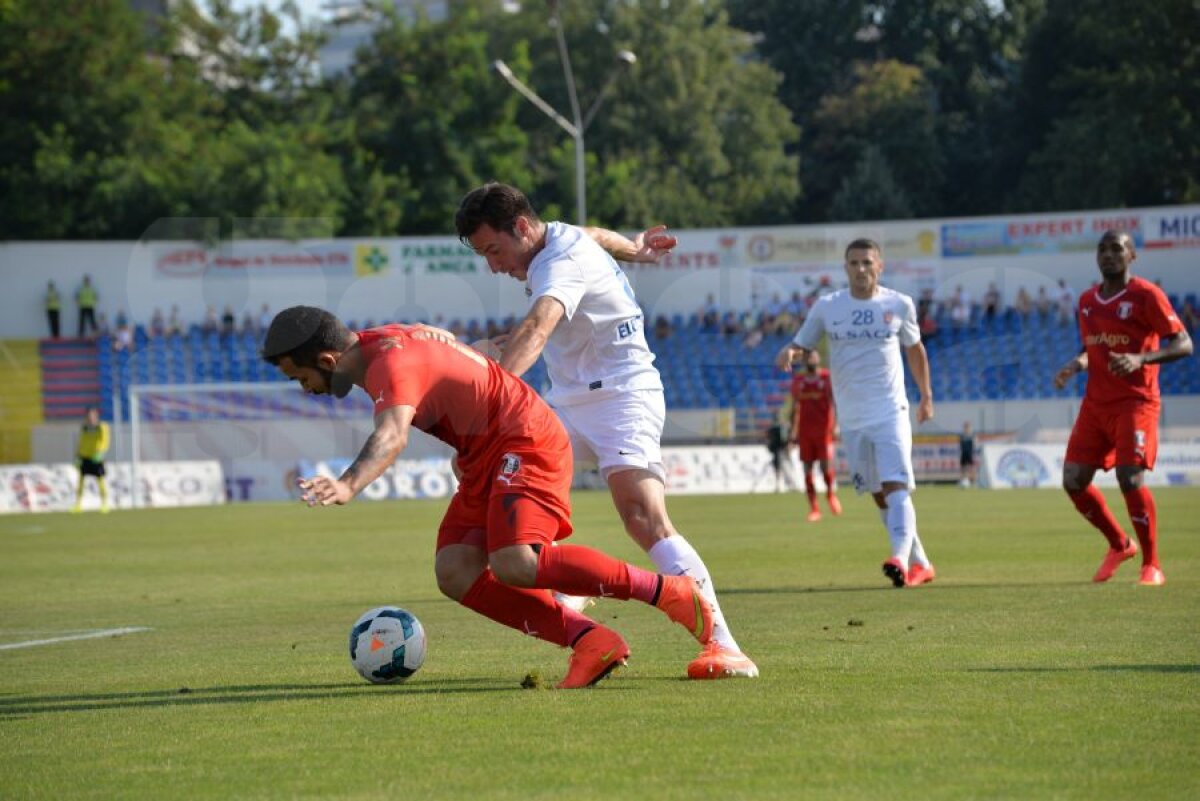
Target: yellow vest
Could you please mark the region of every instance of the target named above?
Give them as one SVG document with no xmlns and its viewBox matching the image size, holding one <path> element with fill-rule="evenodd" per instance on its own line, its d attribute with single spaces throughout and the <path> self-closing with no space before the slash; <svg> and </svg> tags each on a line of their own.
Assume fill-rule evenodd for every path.
<svg viewBox="0 0 1200 801">
<path fill-rule="evenodd" d="M 52 289 L 47 291 L 45 302 L 47 311 L 58 311 L 61 307 L 61 299 L 60 295 L 56 289 Z"/>
<path fill-rule="evenodd" d="M 80 287 L 76 295 L 77 304 L 82 308 L 94 308 L 97 301 L 97 294 L 93 286 L 89 285 L 85 285 Z"/>
<path fill-rule="evenodd" d="M 77 453 L 79 457 L 101 462 L 109 446 L 109 426 L 101 420 L 94 428 L 86 423 L 82 426 Z"/>
</svg>

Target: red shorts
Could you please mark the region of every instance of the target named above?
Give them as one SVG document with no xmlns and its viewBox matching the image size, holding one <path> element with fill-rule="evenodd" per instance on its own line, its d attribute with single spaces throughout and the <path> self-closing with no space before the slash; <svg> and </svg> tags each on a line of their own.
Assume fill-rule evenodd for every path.
<svg viewBox="0 0 1200 801">
<path fill-rule="evenodd" d="M 539 450 L 515 450 L 507 452 L 493 461 L 490 482 L 482 487 L 466 477 L 452 500 L 439 529 L 436 548 L 440 550 L 448 545 L 462 544 L 480 548 L 490 553 L 500 548 L 520 544 L 548 544 L 571 534 L 569 493 L 572 478 L 573 458 L 570 447 Z"/>
<path fill-rule="evenodd" d="M 1070 436 L 1065 457 L 1065 462 L 1094 466 L 1107 470 L 1117 465 L 1152 469 L 1155 463 L 1158 441 L 1158 422 L 1160 405 L 1147 403 L 1126 404 L 1102 408 L 1084 401 Z"/>
<path fill-rule="evenodd" d="M 798 441 L 799 453 L 801 462 L 831 461 L 834 453 L 832 438 L 823 433 L 815 436 L 802 435 Z"/>
</svg>

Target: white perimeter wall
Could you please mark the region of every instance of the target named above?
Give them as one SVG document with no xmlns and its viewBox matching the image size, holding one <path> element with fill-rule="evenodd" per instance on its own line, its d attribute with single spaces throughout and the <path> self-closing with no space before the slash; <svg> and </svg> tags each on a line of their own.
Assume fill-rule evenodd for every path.
<svg viewBox="0 0 1200 801">
<path fill-rule="evenodd" d="M 483 262 L 450 237 L 355 239 L 312 238 L 294 242 L 236 239 L 215 249 L 192 243 L 155 241 L 155 233 L 170 225 L 166 220 L 139 242 L 0 243 L 0 338 L 42 337 L 47 332 L 42 301 L 47 280 L 54 279 L 65 296 L 64 333 L 73 334 L 76 311 L 72 295 L 83 274 L 90 274 L 100 293 L 100 309 L 112 317 L 123 308 L 135 321 L 148 322 L 155 309 L 178 304 L 186 321 L 201 321 L 207 306 L 258 315 L 264 302 L 273 311 L 295 304 L 320 305 L 356 322 L 366 320 L 484 318 L 523 314 L 527 304 L 520 283 L 489 274 Z M 912 294 L 929 287 L 941 298 L 961 284 L 977 301 L 993 281 L 1010 303 L 1022 285 L 1033 293 L 1063 277 L 1077 292 L 1097 280 L 1094 248 L 1101 233 L 1114 227 L 1132 231 L 1140 249 L 1136 273 L 1160 281 L 1172 293 L 1200 292 L 1200 205 L 1043 215 L 814 226 L 794 226 L 679 231 L 679 247 L 659 265 L 627 267 L 636 292 L 650 315 L 695 312 L 711 292 L 726 309 L 746 309 L 767 302 L 774 293 L 806 292 L 825 274 L 840 286 L 843 247 L 854 237 L 869 236 L 882 242 L 885 257 L 885 283 Z"/>
</svg>

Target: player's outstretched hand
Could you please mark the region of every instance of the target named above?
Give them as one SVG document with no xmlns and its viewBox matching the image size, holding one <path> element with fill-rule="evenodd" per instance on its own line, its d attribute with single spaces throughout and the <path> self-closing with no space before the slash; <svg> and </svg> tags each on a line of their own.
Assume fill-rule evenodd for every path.
<svg viewBox="0 0 1200 801">
<path fill-rule="evenodd" d="M 783 371 L 790 373 L 793 365 L 799 356 L 804 352 L 802 348 L 798 348 L 789 343 L 784 346 L 778 353 L 775 360 L 776 366 Z"/>
<path fill-rule="evenodd" d="M 353 494 L 349 486 L 339 480 L 323 477 L 315 477 L 311 479 L 298 479 L 297 483 L 302 491 L 301 498 L 309 507 L 321 506 L 340 505 L 346 504 L 353 498 Z"/>
<path fill-rule="evenodd" d="M 633 241 L 637 250 L 630 261 L 646 263 L 656 263 L 679 243 L 676 237 L 666 233 L 666 225 L 658 225 L 647 229 L 634 237 Z"/>
</svg>

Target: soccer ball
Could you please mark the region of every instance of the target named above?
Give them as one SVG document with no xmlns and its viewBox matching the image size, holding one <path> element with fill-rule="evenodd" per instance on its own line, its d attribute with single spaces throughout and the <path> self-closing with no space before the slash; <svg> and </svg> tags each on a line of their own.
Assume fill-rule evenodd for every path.
<svg viewBox="0 0 1200 801">
<path fill-rule="evenodd" d="M 377 684 L 398 683 L 406 680 L 420 668 L 424 661 L 426 645 L 426 636 L 422 625 L 416 617 L 404 609 L 392 606 L 383 606 L 369 610 L 360 616 L 351 629 L 349 640 L 349 653 L 353 666 L 364 679 Z"/>
</svg>

